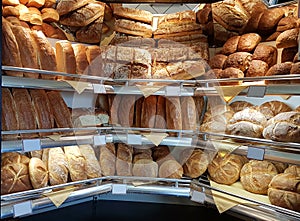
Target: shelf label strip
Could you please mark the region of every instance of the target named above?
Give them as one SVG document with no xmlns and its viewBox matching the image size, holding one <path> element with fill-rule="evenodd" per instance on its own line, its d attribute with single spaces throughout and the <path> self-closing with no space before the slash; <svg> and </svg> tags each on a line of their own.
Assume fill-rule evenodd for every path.
<svg viewBox="0 0 300 221">
<path fill-rule="evenodd" d="M 247 94 L 247 97 L 252 97 L 263 98 L 265 96 L 267 87 L 265 86 L 249 86 Z"/>
<path fill-rule="evenodd" d="M 93 136 L 93 145 L 96 146 L 105 145 L 106 143 L 106 136 L 104 135 L 97 135 Z"/>
<path fill-rule="evenodd" d="M 265 151 L 265 149 L 254 147 L 249 146 L 248 148 L 247 157 L 247 158 L 251 159 L 262 160 L 264 159 Z"/>
<path fill-rule="evenodd" d="M 132 145 L 141 145 L 142 143 L 142 139 L 141 135 L 132 134 L 128 134 L 127 137 L 127 144 Z"/>
<path fill-rule="evenodd" d="M 191 200 L 195 202 L 202 203 L 202 205 L 205 201 L 206 196 L 205 195 L 203 192 L 201 192 L 193 190 L 191 194 Z"/>
<path fill-rule="evenodd" d="M 40 150 L 41 148 L 41 143 L 40 139 L 27 139 L 29 140 L 24 140 L 22 141 L 23 151 L 26 152 Z"/>
<path fill-rule="evenodd" d="M 13 211 L 14 217 L 18 217 L 26 215 L 32 214 L 32 202 L 30 201 L 27 201 L 19 203 L 13 205 Z"/>
<path fill-rule="evenodd" d="M 112 194 L 126 194 L 127 192 L 127 185 L 125 184 L 113 184 L 112 187 Z"/>
</svg>

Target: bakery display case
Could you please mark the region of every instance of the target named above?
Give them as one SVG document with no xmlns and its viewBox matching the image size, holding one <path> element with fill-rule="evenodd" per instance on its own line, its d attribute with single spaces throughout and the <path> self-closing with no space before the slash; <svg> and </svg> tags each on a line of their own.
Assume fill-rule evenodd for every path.
<svg viewBox="0 0 300 221">
<path fill-rule="evenodd" d="M 1 81 L 2 85 L 1 176 L 1 219 L 37 219 L 45 214 L 49 218 L 73 209 L 88 206 L 93 212 L 93 219 L 97 218 L 103 204 L 129 202 L 138 208 L 137 203 L 144 203 L 150 207 L 178 205 L 182 206 L 182 213 L 201 213 L 212 212 L 214 218 L 252 220 L 300 220 L 299 170 L 300 166 L 300 111 L 299 26 L 298 5 L 293 2 L 269 2 L 257 0 L 195 1 L 143 1 L 138 4 L 132 1 L 81 1 L 71 2 L 63 0 L 58 2 L 47 0 L 42 4 L 37 0 L 24 3 L 9 1 L 3 3 Z"/>
</svg>

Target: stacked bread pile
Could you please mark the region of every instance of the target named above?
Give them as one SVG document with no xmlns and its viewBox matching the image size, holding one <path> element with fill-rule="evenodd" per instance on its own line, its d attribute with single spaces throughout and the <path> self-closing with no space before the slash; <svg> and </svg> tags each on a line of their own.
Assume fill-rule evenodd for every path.
<svg viewBox="0 0 300 221">
<path fill-rule="evenodd" d="M 1 194 L 6 194 L 51 186 L 62 184 L 69 182 L 95 178 L 102 177 L 100 164 L 95 154 L 93 147 L 89 145 L 81 145 L 79 146 L 73 146 L 50 148 L 32 152 L 28 156 L 15 152 L 2 153 L 1 158 Z"/>
<path fill-rule="evenodd" d="M 47 37 L 55 38 L 60 39 L 66 39 L 66 35 L 59 29 L 51 25 L 54 22 L 58 22 L 60 18 L 59 14 L 55 8 L 56 2 L 55 0 L 6 0 L 1 3 L 3 4 L 2 11 L 2 16 L 6 18 L 6 20 L 12 23 L 12 24 L 21 26 L 35 30 L 42 30 Z"/>
<path fill-rule="evenodd" d="M 104 3 L 99 1 L 89 0 L 84 0 L 74 1 L 62 0 L 57 3 L 56 9 L 60 16 L 59 24 L 63 25 L 67 29 L 71 31 L 75 38 L 74 40 L 78 42 L 89 43 L 99 43 L 101 40 L 102 34 L 108 32 L 108 25 L 104 24 L 104 19 L 107 21 L 112 19 L 110 7 Z"/>
</svg>

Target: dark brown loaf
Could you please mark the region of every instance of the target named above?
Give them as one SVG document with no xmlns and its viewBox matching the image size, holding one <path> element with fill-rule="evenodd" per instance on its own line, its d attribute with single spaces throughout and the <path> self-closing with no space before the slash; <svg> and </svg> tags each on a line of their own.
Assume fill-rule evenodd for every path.
<svg viewBox="0 0 300 221">
<path fill-rule="evenodd" d="M 266 45 L 261 43 L 259 44 L 258 44 L 254 51 L 252 58 L 252 60 L 261 60 L 267 63 L 269 66 L 270 67 L 276 64 L 277 62 L 277 57 L 278 53 L 276 47 L 270 45 Z"/>
<path fill-rule="evenodd" d="M 16 106 L 16 111 L 19 123 L 19 129 L 22 130 L 33 130 L 37 129 L 37 122 L 35 117 L 35 113 L 33 107 L 30 95 L 28 90 L 23 88 L 13 88 L 12 91 L 13 96 Z M 25 133 L 20 135 L 22 139 L 23 138 L 32 138 L 37 137 L 37 133 Z"/>
<path fill-rule="evenodd" d="M 65 154 L 62 148 L 61 147 L 57 147 L 55 148 L 50 148 L 49 150 L 48 161 L 49 181 L 50 185 L 54 185 L 63 184 L 67 182 L 69 173 L 69 167 L 67 159 Z"/>
<path fill-rule="evenodd" d="M 93 43 L 98 43 L 101 41 L 104 27 L 105 27 L 103 21 L 103 17 L 100 17 L 88 25 L 86 26 L 84 26 L 76 31 L 75 36 L 76 34 L 76 41 L 84 43 L 95 44 Z"/>
<path fill-rule="evenodd" d="M 180 102 L 180 98 L 178 97 L 166 97 L 166 115 L 167 125 L 167 129 L 172 129 L 181 130 L 182 128 L 182 116 Z"/>
<path fill-rule="evenodd" d="M 241 170 L 240 176 L 240 180 L 242 185 L 244 189 L 250 192 L 260 194 L 267 194 L 268 190 L 268 186 L 274 176 L 278 174 L 276 167 L 270 162 L 265 160 L 261 161 L 257 160 L 250 160 L 248 163 L 244 164 L 244 165 Z"/>
<path fill-rule="evenodd" d="M 250 52 L 252 52 L 255 48 L 260 42 L 262 38 L 261 37 L 259 34 L 255 33 L 248 33 L 240 36 L 237 47 L 237 51 Z"/>
<path fill-rule="evenodd" d="M 289 15 L 291 16 L 284 17 L 279 21 L 277 26 L 276 31 L 281 32 L 295 28 L 298 26 L 297 22 L 297 18 L 293 16 Z"/>
<path fill-rule="evenodd" d="M 220 79 L 225 78 L 242 78 L 244 77 L 244 73 L 241 69 L 234 67 L 228 67 L 218 72 L 216 72 L 216 77 Z M 233 85 L 240 84 L 243 82 L 240 80 L 236 80 L 238 81 L 228 82 L 220 82 L 220 85 Z"/>
<path fill-rule="evenodd" d="M 110 123 L 114 125 L 120 124 L 120 122 L 118 113 L 119 107 L 119 103 L 121 102 L 122 96 L 120 95 L 109 95 L 108 99 L 110 108 Z"/>
<path fill-rule="evenodd" d="M 209 61 L 209 65 L 211 69 L 223 69 L 225 61 L 226 61 L 227 57 L 226 55 L 222 54 L 216 54 L 216 55 L 212 57 Z"/>
<path fill-rule="evenodd" d="M 291 47 L 287 48 L 283 48 L 281 54 L 281 63 L 289 61 L 292 62 L 294 61 L 294 58 L 298 51 L 298 47 Z"/>
<path fill-rule="evenodd" d="M 256 4 L 252 9 L 251 12 L 251 16 L 246 25 L 243 31 L 245 33 L 257 32 L 258 30 L 259 23 L 260 19 L 262 16 L 264 12 L 267 8 L 265 4 L 261 2 L 257 3 Z M 251 1 L 246 1 L 249 2 Z M 251 2 L 252 4 L 252 1 Z"/>
<path fill-rule="evenodd" d="M 238 43 L 240 38 L 240 36 L 238 35 L 234 36 L 233 36 L 227 39 L 222 48 L 221 53 L 227 55 L 233 54 L 233 53 L 237 52 Z"/>
<path fill-rule="evenodd" d="M 56 9 L 59 14 L 59 15 L 63 15 L 75 10 L 88 4 L 92 0 L 70 0 L 62 0 L 60 1 L 59 1 L 56 7 Z"/>
<path fill-rule="evenodd" d="M 280 20 L 284 15 L 284 11 L 280 8 L 274 8 L 270 9 L 265 9 L 259 21 L 258 29 L 263 33 L 266 32 L 271 32 L 276 26 Z"/>
<path fill-rule="evenodd" d="M 34 157 L 33 156 L 30 160 L 29 165 L 29 170 L 30 180 L 33 187 L 35 189 L 46 187 L 48 184 L 49 177 L 47 168 L 45 164 L 41 159 Z"/>
<path fill-rule="evenodd" d="M 183 117 L 182 118 L 182 129 L 185 130 L 195 130 L 197 126 L 196 106 L 193 98 L 191 97 L 181 97 L 180 100 L 181 112 Z"/>
<path fill-rule="evenodd" d="M 80 150 L 78 146 L 65 146 L 64 149 L 65 154 L 66 158 L 69 168 L 69 172 L 71 180 L 74 181 L 84 180 L 87 179 L 87 175 L 85 170 L 86 166 L 86 161 L 82 154 L 81 154 Z"/>
<path fill-rule="evenodd" d="M 14 130 L 18 130 L 19 128 L 19 122 L 16 110 L 16 105 L 12 95 L 9 89 L 7 88 L 2 88 L 2 130 L 5 131 Z M 17 139 L 18 134 L 15 134 L 11 135 L 2 135 L 2 139 L 4 140 Z"/>
<path fill-rule="evenodd" d="M 290 74 L 300 74 L 300 62 L 295 62 L 297 63 L 293 63 L 290 71 Z M 299 79 L 294 79 L 290 80 L 291 85 L 292 84 L 296 84 L 300 83 L 300 79 L 298 78 Z"/>
<path fill-rule="evenodd" d="M 161 96 L 157 96 L 156 112 L 155 121 L 155 126 L 153 127 L 160 129 L 165 129 L 166 127 L 166 101 L 165 97 Z"/>
<path fill-rule="evenodd" d="M 247 52 L 235 52 L 235 53 L 228 55 L 227 59 L 226 59 L 224 64 L 224 68 L 232 67 L 237 68 L 244 72 L 245 71 L 247 70 L 249 66 L 252 59 L 252 54 Z"/>
<path fill-rule="evenodd" d="M 102 175 L 105 176 L 111 176 L 115 175 L 116 169 L 116 151 L 114 143 L 109 143 L 104 146 L 100 146 L 100 152 L 99 161 L 101 169 Z"/>
<path fill-rule="evenodd" d="M 113 9 L 113 14 L 117 17 L 124 18 L 132 20 L 134 20 L 151 24 L 152 22 L 153 15 L 152 13 L 148 11 L 135 8 L 130 8 L 124 7 L 120 6 L 122 7 L 117 7 Z"/>
<path fill-rule="evenodd" d="M 141 127 L 148 128 L 154 128 L 155 124 L 155 120 L 157 101 L 157 96 L 151 95 L 144 99 L 142 107 L 141 118 Z"/>
<path fill-rule="evenodd" d="M 279 48 L 283 48 L 296 47 L 298 46 L 298 42 L 299 28 L 292 28 L 294 29 L 287 30 L 283 32 L 277 37 L 276 42 L 276 47 Z"/>
<path fill-rule="evenodd" d="M 265 76 L 269 68 L 268 64 L 265 62 L 261 60 L 252 60 L 250 63 L 249 67 L 246 73 L 246 77 L 252 77 Z"/>
<path fill-rule="evenodd" d="M 300 182 L 299 176 L 293 175 L 295 174 L 286 173 L 282 173 L 273 177 L 273 178 L 269 184 L 268 193 L 268 197 L 271 203 L 272 204 L 281 207 L 300 212 L 300 192 L 299 188 Z"/>
<path fill-rule="evenodd" d="M 123 95 L 119 104 L 118 116 L 121 126 L 128 127 L 132 127 L 134 123 L 134 106 L 136 99 L 135 95 Z M 116 95 L 119 96 L 121 95 Z"/>
<path fill-rule="evenodd" d="M 269 69 L 266 74 L 266 76 L 284 75 L 290 74 L 290 71 L 292 67 L 293 62 L 285 62 L 283 63 L 278 63 L 269 68 Z M 271 84 L 289 84 L 289 80 L 267 80 L 266 83 Z"/>
</svg>

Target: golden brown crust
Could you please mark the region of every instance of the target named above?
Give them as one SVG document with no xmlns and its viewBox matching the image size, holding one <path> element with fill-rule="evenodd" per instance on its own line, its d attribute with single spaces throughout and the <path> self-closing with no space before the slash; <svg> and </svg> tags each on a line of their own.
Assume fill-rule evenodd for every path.
<svg viewBox="0 0 300 221">
<path fill-rule="evenodd" d="M 237 68 L 244 72 L 245 71 L 247 70 L 249 66 L 252 59 L 252 54 L 248 52 L 235 52 L 235 53 L 228 55 L 228 56 L 224 63 L 224 68 L 232 67 Z"/>
<path fill-rule="evenodd" d="M 144 99 L 142 107 L 141 116 L 141 127 L 150 128 L 154 128 L 155 124 L 155 119 L 157 103 L 157 96 L 151 95 Z"/>
<path fill-rule="evenodd" d="M 42 188 L 47 186 L 48 184 L 49 177 L 47 168 L 45 164 L 41 159 L 34 157 L 33 156 L 30 160 L 29 165 L 29 172 L 31 183 L 34 189 Z"/>
<path fill-rule="evenodd" d="M 152 160 L 150 159 L 138 159 L 133 165 L 132 170 L 132 174 L 133 176 L 146 177 L 157 177 L 158 175 L 158 164 Z"/>
<path fill-rule="evenodd" d="M 77 74 L 81 74 L 88 73 L 88 69 L 89 63 L 88 61 L 86 52 L 87 48 L 85 45 L 81 44 L 72 44 L 73 49 L 75 57 L 76 63 L 76 72 Z"/>
<path fill-rule="evenodd" d="M 259 21 L 259 23 L 258 27 L 259 31 L 272 31 L 276 25 L 277 25 L 280 20 L 284 15 L 284 11 L 280 8 L 273 8 L 271 9 L 265 9 L 262 16 L 261 17 Z"/>
<path fill-rule="evenodd" d="M 165 129 L 166 127 L 166 101 L 165 97 L 161 96 L 157 96 L 156 114 L 155 119 L 155 126 L 153 127 L 160 129 Z"/>
<path fill-rule="evenodd" d="M 152 35 L 152 26 L 149 25 L 144 23 L 138 22 L 133 21 L 124 19 L 117 19 L 114 26 L 115 31 L 126 34 L 138 36 L 147 37 L 151 37 Z"/>
<path fill-rule="evenodd" d="M 86 166 L 86 161 L 82 154 L 81 154 L 80 150 L 78 146 L 65 146 L 64 149 L 65 154 L 68 165 L 70 177 L 72 181 L 76 181 L 83 180 L 87 179 L 87 175 L 85 170 Z"/>
<path fill-rule="evenodd" d="M 101 177 L 101 171 L 100 164 L 96 157 L 95 152 L 92 146 L 88 145 L 79 145 L 79 148 L 82 155 L 85 159 L 85 172 L 87 176 L 88 179 Z"/>
<path fill-rule="evenodd" d="M 261 60 L 266 62 L 269 66 L 270 67 L 276 64 L 277 62 L 277 54 L 278 56 L 277 48 L 273 46 L 269 45 L 265 45 L 260 43 L 261 44 L 258 44 L 254 51 L 252 58 L 252 60 Z"/>
<path fill-rule="evenodd" d="M 249 107 L 249 108 L 254 106 L 255 105 L 251 103 L 246 101 L 235 101 L 231 103 L 230 102 L 230 106 L 234 112 L 242 111 L 244 109 L 248 107 Z"/>
<path fill-rule="evenodd" d="M 113 10 L 113 14 L 117 17 L 126 18 L 124 19 L 134 20 L 151 24 L 152 22 L 153 15 L 151 12 L 144 10 L 133 8 L 119 7 L 115 7 Z"/>
<path fill-rule="evenodd" d="M 166 160 L 160 165 L 158 175 L 159 173 L 159 177 L 164 178 L 168 178 L 181 179 L 183 175 L 183 169 L 181 165 L 175 160 Z"/>
<path fill-rule="evenodd" d="M 185 130 L 195 130 L 197 126 L 197 125 L 196 106 L 193 98 L 191 97 L 182 97 L 180 98 L 180 102 L 182 117 L 182 129 Z"/>
<path fill-rule="evenodd" d="M 246 77 L 252 77 L 265 76 L 267 72 L 269 69 L 269 67 L 267 63 L 261 60 L 252 60 L 250 63 L 249 67 L 246 73 Z"/>
<path fill-rule="evenodd" d="M 259 34 L 255 33 L 248 33 L 240 36 L 238 43 L 237 50 L 239 51 L 248 52 L 252 52 L 255 48 L 260 42 L 262 38 L 261 37 Z"/>
<path fill-rule="evenodd" d="M 217 54 L 213 56 L 209 61 L 209 65 L 211 69 L 223 69 L 225 61 L 226 61 L 227 57 L 227 55 L 221 54 Z"/>
<path fill-rule="evenodd" d="M 196 22 L 196 13 L 191 10 L 187 10 L 179 12 L 164 15 L 158 18 L 158 28 L 166 28 L 174 25 L 181 24 L 187 24 Z"/>
<path fill-rule="evenodd" d="M 132 169 L 133 151 L 133 147 L 125 144 L 119 143 L 117 146 L 117 154 L 116 167 L 116 171 L 117 175 L 122 176 L 131 176 L 132 174 Z"/>
<path fill-rule="evenodd" d="M 292 108 L 288 105 L 283 102 L 273 100 L 275 101 L 271 101 L 265 102 L 258 106 L 258 110 L 266 116 L 267 120 L 268 120 L 273 117 L 282 112 L 285 112 L 292 111 Z"/>
<path fill-rule="evenodd" d="M 292 28 L 294 29 L 287 30 L 283 32 L 277 37 L 276 42 L 276 47 L 279 48 L 283 48 L 296 47 L 298 46 L 298 42 L 299 28 Z"/>
<path fill-rule="evenodd" d="M 100 152 L 99 161 L 101 169 L 102 175 L 105 176 L 111 176 L 115 175 L 116 169 L 116 151 L 114 143 L 109 143 L 104 146 L 100 146 Z"/>
<path fill-rule="evenodd" d="M 67 183 L 69 171 L 69 167 L 67 159 L 65 154 L 62 148 L 61 147 L 57 147 L 55 148 L 51 148 L 49 149 L 48 162 L 49 180 L 50 185 L 55 185 Z"/>
<path fill-rule="evenodd" d="M 74 51 L 71 42 L 70 42 L 67 40 L 60 40 L 55 43 L 56 53 L 57 70 L 61 72 L 72 74 L 75 74 L 76 72 L 76 61 Z M 62 76 L 58 77 L 61 79 L 67 79 L 69 80 L 73 78 Z"/>
<path fill-rule="evenodd" d="M 166 97 L 166 115 L 167 125 L 167 129 L 171 129 L 180 130 L 182 129 L 182 116 L 180 102 L 180 98 L 178 97 Z"/>
</svg>

